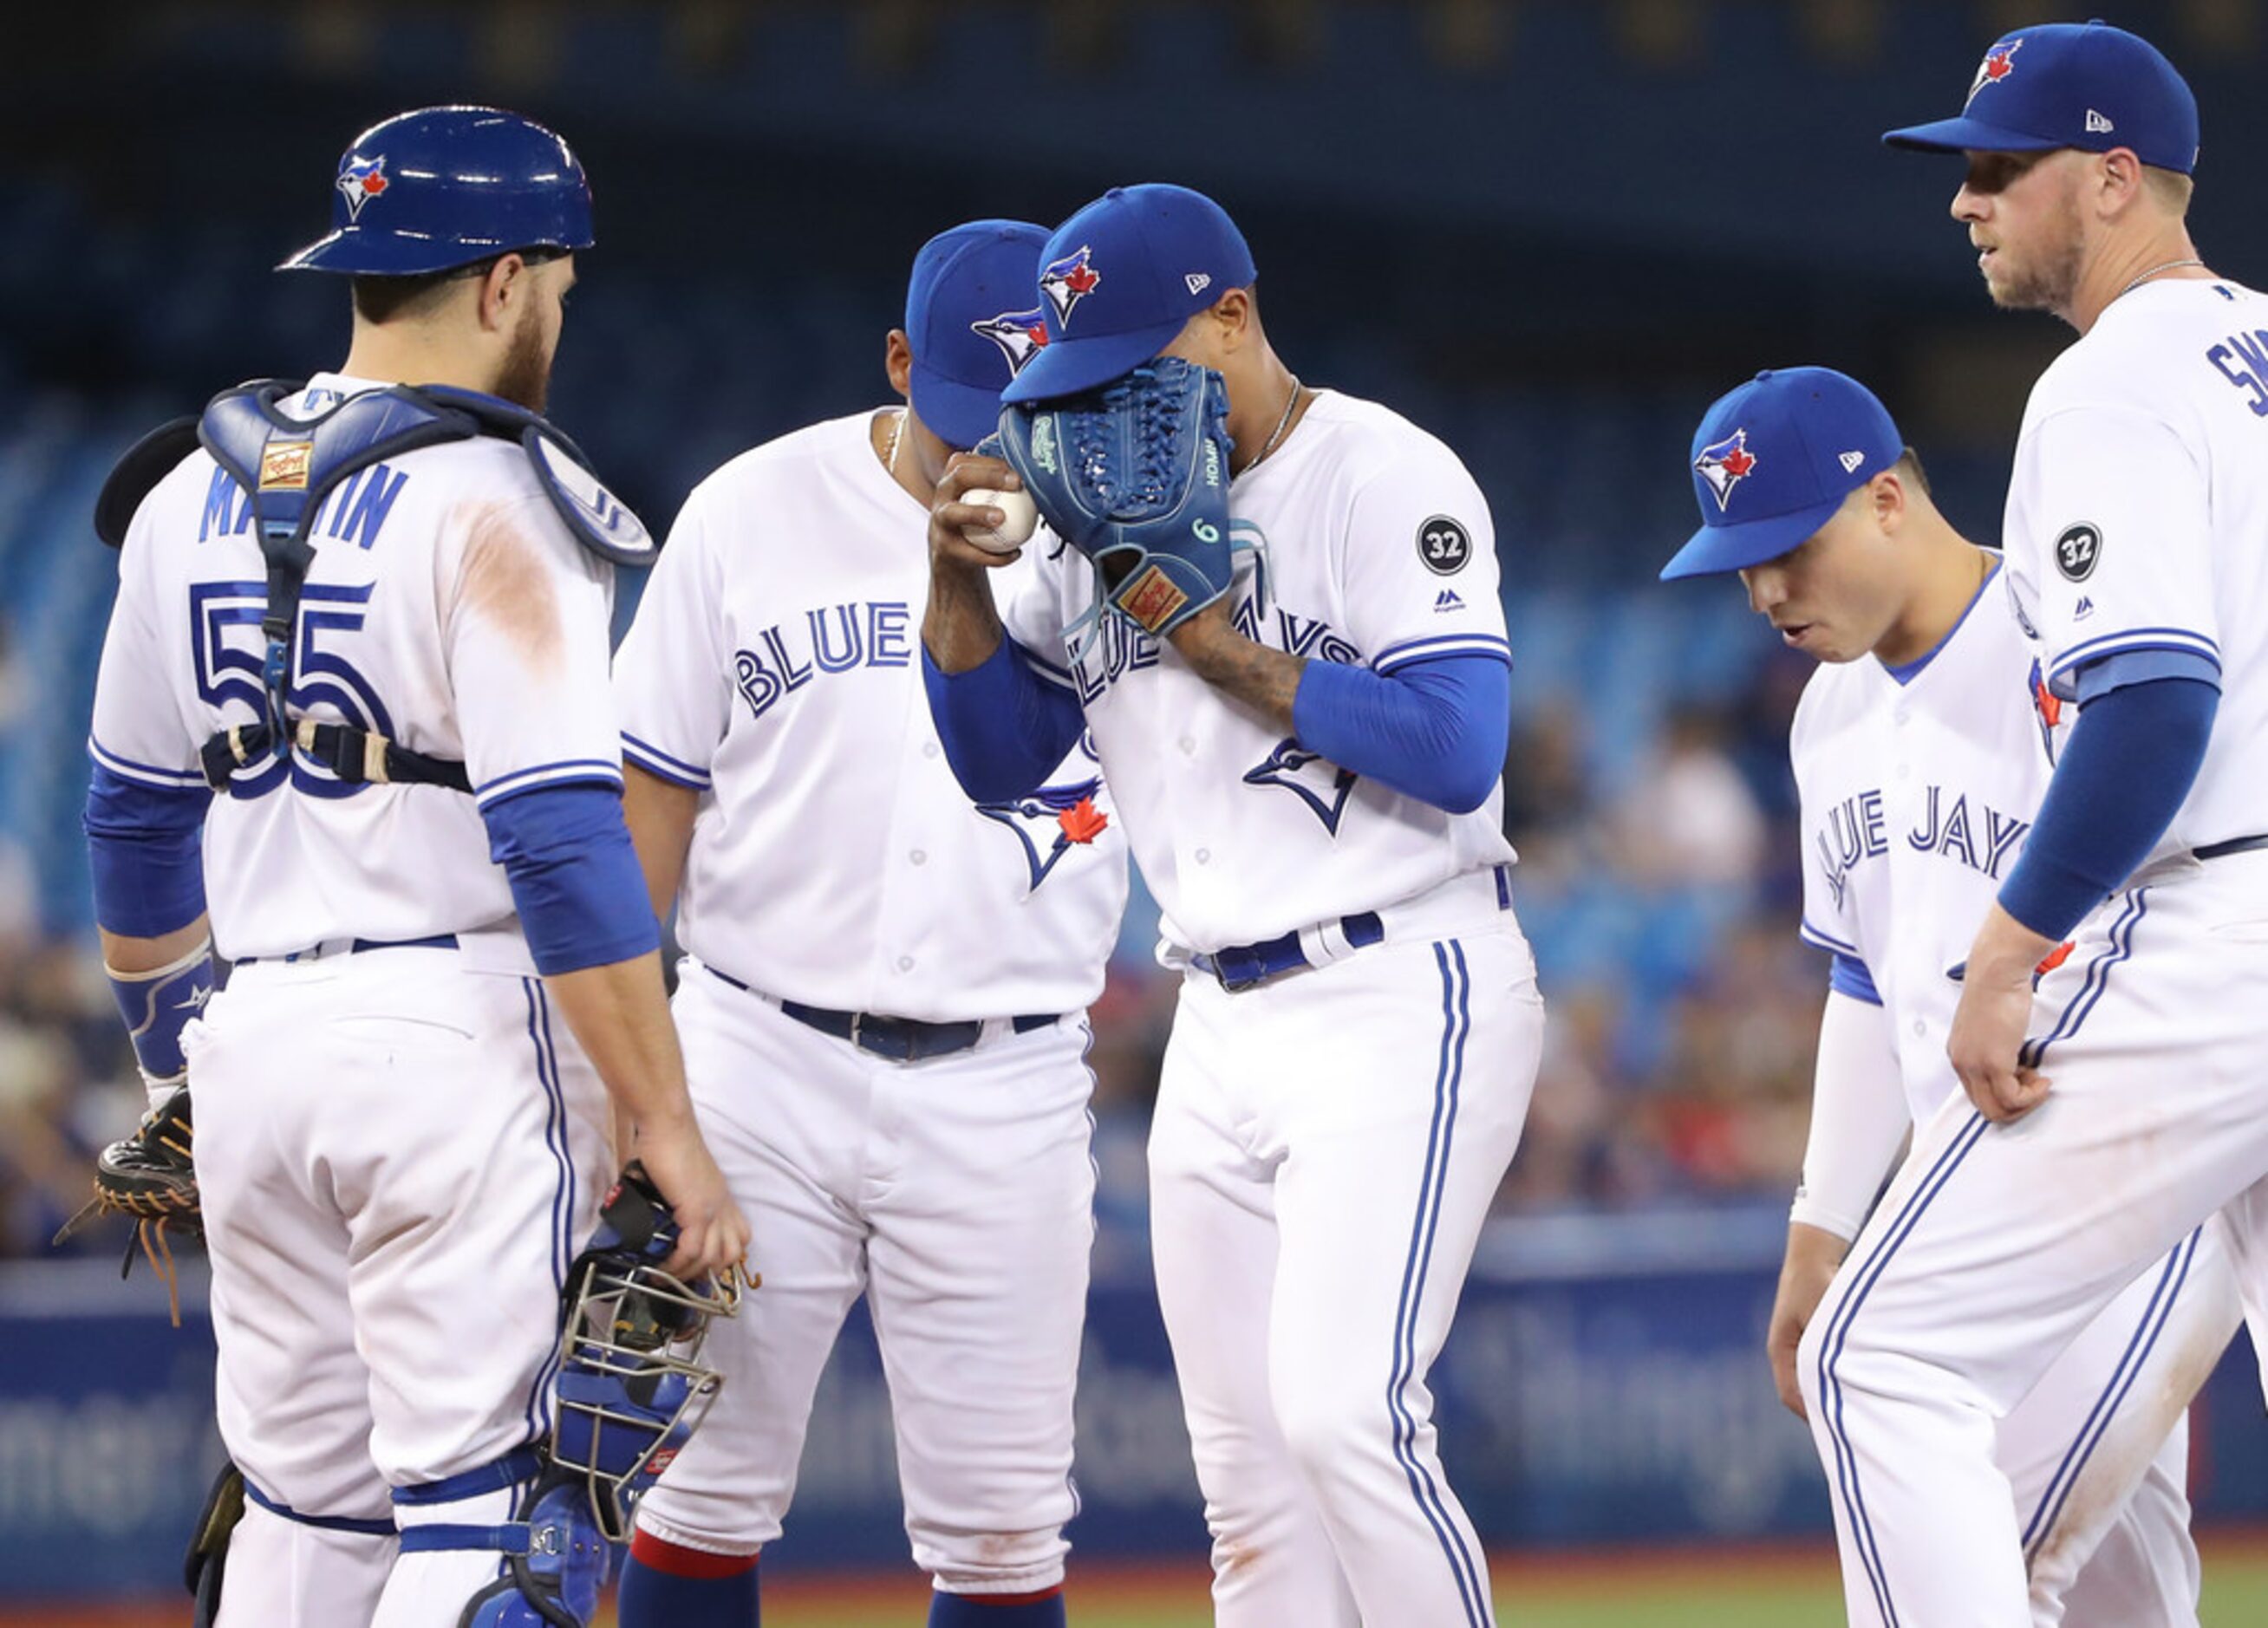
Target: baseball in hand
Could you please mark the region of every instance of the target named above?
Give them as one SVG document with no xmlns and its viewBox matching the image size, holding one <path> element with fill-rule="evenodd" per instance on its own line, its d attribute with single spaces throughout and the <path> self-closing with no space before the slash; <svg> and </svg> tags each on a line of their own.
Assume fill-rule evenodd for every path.
<svg viewBox="0 0 2268 1628">
<path fill-rule="evenodd" d="M 998 527 L 964 527 L 962 535 L 973 545 L 991 554 L 1013 554 L 1031 538 L 1037 526 L 1037 512 L 1032 498 L 1023 491 L 1005 491 L 974 488 L 963 494 L 962 501 L 973 506 L 998 508 L 1005 517 Z"/>
</svg>

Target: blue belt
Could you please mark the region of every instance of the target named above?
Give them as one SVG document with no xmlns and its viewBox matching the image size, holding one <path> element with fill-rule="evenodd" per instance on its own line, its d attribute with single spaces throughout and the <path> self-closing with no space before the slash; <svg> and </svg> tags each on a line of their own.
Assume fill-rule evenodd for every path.
<svg viewBox="0 0 2268 1628">
<path fill-rule="evenodd" d="M 786 999 L 777 1003 L 784 1014 L 816 1030 L 895 1062 L 913 1063 L 972 1049 L 983 1038 L 983 1021 L 976 1020 L 939 1022 L 887 1015 L 819 1008 Z M 1060 1013 L 1018 1015 L 1010 1020 L 1014 1033 L 1024 1034 L 1057 1024 Z M 747 983 L 703 962 L 703 966 L 718 979 L 745 992 L 756 993 Z"/>
<path fill-rule="evenodd" d="M 322 958 L 340 954 L 361 954 L 368 951 L 395 948 L 457 948 L 457 936 L 450 932 L 409 940 L 370 940 L 357 938 L 350 940 L 341 949 L 323 950 L 320 946 L 278 955 L 239 957 L 231 964 L 249 965 L 264 961 L 287 963 Z"/>
<path fill-rule="evenodd" d="M 1300 932 L 1296 930 L 1270 939 L 1195 955 L 1191 964 L 1216 977 L 1225 990 L 1235 993 L 1289 972 L 1308 969 L 1312 964 L 1300 941 Z M 1339 927 L 1351 947 L 1366 947 L 1381 942 L 1385 935 L 1381 917 L 1375 912 L 1364 912 L 1340 917 Z"/>
</svg>

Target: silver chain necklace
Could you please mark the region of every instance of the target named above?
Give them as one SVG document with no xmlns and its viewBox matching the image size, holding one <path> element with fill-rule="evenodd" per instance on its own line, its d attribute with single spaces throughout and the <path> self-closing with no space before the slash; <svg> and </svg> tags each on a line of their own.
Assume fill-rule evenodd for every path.
<svg viewBox="0 0 2268 1628">
<path fill-rule="evenodd" d="M 2162 274 L 2172 270 L 2194 267 L 2202 268 L 2205 264 L 2201 259 L 2193 257 L 2171 261 L 2149 269 L 2138 276 L 2113 296 L 2114 300 L 2125 295 L 2144 284 Z"/>
<path fill-rule="evenodd" d="M 1244 468 L 1247 472 L 1266 459 L 1274 450 L 1286 431 L 1300 398 L 1302 385 L 1297 375 L 1291 375 L 1291 387 L 1285 406 L 1277 425 L 1257 455 Z"/>
<path fill-rule="evenodd" d="M 895 478 L 896 462 L 907 415 L 906 409 L 900 409 L 895 416 L 885 460 L 886 470 Z"/>
</svg>

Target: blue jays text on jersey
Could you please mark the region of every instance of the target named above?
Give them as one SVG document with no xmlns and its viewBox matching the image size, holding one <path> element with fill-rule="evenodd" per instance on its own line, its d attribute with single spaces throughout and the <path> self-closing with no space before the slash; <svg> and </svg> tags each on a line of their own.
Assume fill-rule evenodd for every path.
<svg viewBox="0 0 2268 1628">
<path fill-rule="evenodd" d="M 756 718 L 821 674 L 843 674 L 860 667 L 905 667 L 913 664 L 912 608 L 908 600 L 867 600 L 815 607 L 762 630 L 752 645 L 733 651 L 733 682 Z"/>
<path fill-rule="evenodd" d="M 1977 798 L 1973 801 L 1968 793 L 1931 783 L 1924 790 L 1922 815 L 1902 838 L 1915 852 L 1940 856 L 1998 882 L 2007 864 L 2030 828 L 2031 820 L 2003 813 Z M 1892 836 L 1888 833 L 1882 792 L 1877 787 L 1845 797 L 1825 810 L 1825 821 L 1812 832 L 1822 874 L 1839 908 L 1852 872 L 1864 863 L 1887 855 Z"/>
</svg>

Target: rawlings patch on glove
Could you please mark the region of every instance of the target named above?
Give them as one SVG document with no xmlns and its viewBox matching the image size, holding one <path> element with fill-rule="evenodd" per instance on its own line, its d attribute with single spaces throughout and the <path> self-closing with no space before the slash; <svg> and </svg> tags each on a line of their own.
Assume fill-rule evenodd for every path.
<svg viewBox="0 0 2268 1628">
<path fill-rule="evenodd" d="M 124 1215 L 136 1221 L 135 1237 L 129 1242 L 121 1276 L 130 1271 L 137 1245 L 167 1287 L 174 1326 L 180 1323 L 175 1272 L 166 1233 L 169 1227 L 191 1238 L 202 1236 L 198 1186 L 193 1161 L 193 1125 L 188 1089 L 185 1085 L 145 1116 L 136 1132 L 107 1146 L 98 1157 L 92 1199 L 63 1225 L 52 1241 L 60 1244 L 99 1216 Z"/>
<path fill-rule="evenodd" d="M 1103 605 L 1143 631 L 1161 638 L 1228 591 L 1233 577 L 1228 502 L 1230 438 L 1226 429 L 1226 395 L 1221 375 L 1177 358 L 1155 359 L 1094 392 L 1004 409 L 1000 423 L 1001 450 L 1051 528 L 1094 564 Z"/>
</svg>

